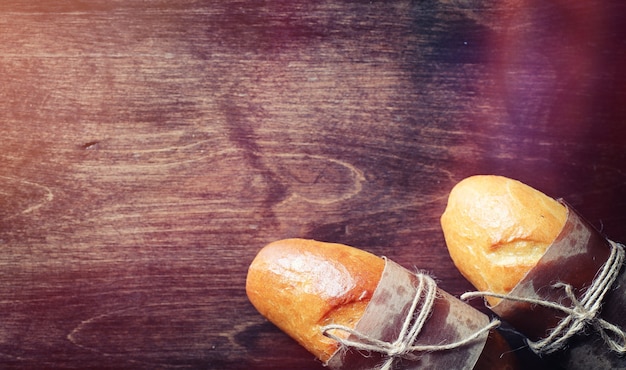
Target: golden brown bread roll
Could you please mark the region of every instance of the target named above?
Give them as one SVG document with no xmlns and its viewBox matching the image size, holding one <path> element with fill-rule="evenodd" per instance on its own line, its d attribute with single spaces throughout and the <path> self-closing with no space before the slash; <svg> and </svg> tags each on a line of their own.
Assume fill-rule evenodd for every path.
<svg viewBox="0 0 626 370">
<path fill-rule="evenodd" d="M 268 244 L 260 251 L 250 266 L 247 279 L 246 288 L 249 299 L 258 311 L 322 361 L 326 363 L 339 347 L 338 343 L 322 334 L 322 327 L 329 324 L 337 324 L 354 328 L 364 312 L 378 284 L 386 262 L 381 258 L 364 251 L 344 245 L 300 239 L 287 239 Z M 498 332 L 492 331 L 489 335 L 487 342 L 475 369 L 517 369 L 515 357 L 510 353 L 510 347 Z M 341 337 L 341 332 L 332 333 Z"/>
<path fill-rule="evenodd" d="M 384 266 L 384 260 L 376 256 L 361 250 L 343 245 L 300 239 L 288 239 L 271 243 L 262 249 L 252 263 L 249 269 L 246 286 L 248 297 L 258 311 L 325 363 L 338 348 L 338 343 L 323 335 L 321 328 L 326 325 L 332 323 L 353 327 L 362 315 L 380 279 Z"/>
<path fill-rule="evenodd" d="M 518 181 L 499 176 L 487 175 L 480 175 L 467 178 L 457 184 L 450 193 L 447 206 L 441 218 L 441 223 L 450 256 L 459 270 L 478 290 L 504 294 L 508 294 L 537 262 L 558 235 L 567 219 L 567 209 L 562 204 L 540 192 Z M 490 304 L 494 305 L 499 302 L 498 298 L 486 297 Z"/>
</svg>

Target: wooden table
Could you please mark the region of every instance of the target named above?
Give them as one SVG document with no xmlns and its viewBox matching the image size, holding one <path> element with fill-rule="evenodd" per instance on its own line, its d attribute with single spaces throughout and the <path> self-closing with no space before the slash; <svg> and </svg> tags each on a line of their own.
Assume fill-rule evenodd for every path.
<svg viewBox="0 0 626 370">
<path fill-rule="evenodd" d="M 0 15 L 0 368 L 276 369 L 323 369 L 307 352 L 259 315 L 247 300 L 244 288 L 247 268 L 258 250 L 268 242 L 289 237 L 311 238 L 352 245 L 435 274 L 442 288 L 456 295 L 472 288 L 455 269 L 447 254 L 439 222 L 450 188 L 462 178 L 476 173 L 507 175 L 569 202 L 612 239 L 626 241 L 626 34 L 623 26 L 626 10 L 623 1 L 474 1 L 470 0 L 412 1 L 172 1 L 65 1 L 49 2 L 2 1 Z"/>
</svg>

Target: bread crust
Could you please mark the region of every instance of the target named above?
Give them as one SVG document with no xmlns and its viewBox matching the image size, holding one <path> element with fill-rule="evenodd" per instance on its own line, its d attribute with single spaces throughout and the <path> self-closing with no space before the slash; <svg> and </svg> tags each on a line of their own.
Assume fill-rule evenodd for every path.
<svg viewBox="0 0 626 370">
<path fill-rule="evenodd" d="M 338 348 L 338 344 L 322 334 L 321 327 L 331 323 L 340 324 L 353 328 L 361 317 L 374 292 L 384 269 L 384 260 L 370 253 L 344 245 L 301 239 L 286 239 L 268 244 L 258 254 L 249 268 L 246 284 L 246 292 L 251 302 L 260 313 L 293 338 L 322 361 L 326 362 Z"/>
<path fill-rule="evenodd" d="M 563 228 L 567 217 L 567 208 L 557 201 L 521 182 L 501 176 L 487 175 L 477 175 L 462 180 L 451 191 L 445 211 L 441 217 L 441 223 L 448 250 L 453 261 L 461 273 L 479 290 L 505 294 L 511 291 L 515 286 L 538 261 Z M 488 302 L 494 306 L 500 299 L 488 297 Z"/>
</svg>

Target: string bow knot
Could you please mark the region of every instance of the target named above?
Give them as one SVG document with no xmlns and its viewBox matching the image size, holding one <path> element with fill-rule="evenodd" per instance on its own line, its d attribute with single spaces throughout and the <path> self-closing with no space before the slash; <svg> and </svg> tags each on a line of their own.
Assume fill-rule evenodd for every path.
<svg viewBox="0 0 626 370">
<path fill-rule="evenodd" d="M 556 289 L 563 289 L 567 298 L 571 301 L 571 306 L 566 306 L 560 303 L 539 299 L 519 297 L 505 294 L 500 294 L 489 292 L 469 292 L 462 295 L 460 299 L 464 300 L 479 296 L 488 296 L 538 305 L 554 309 L 567 314 L 547 336 L 537 341 L 526 340 L 530 348 L 539 355 L 554 353 L 564 348 L 568 340 L 574 336 L 585 331 L 588 326 L 597 331 L 610 349 L 620 354 L 626 354 L 626 331 L 598 316 L 601 310 L 604 297 L 611 288 L 620 272 L 625 259 L 624 245 L 609 240 L 611 251 L 609 257 L 595 277 L 592 283 L 582 295 L 579 300 L 574 293 L 574 288 L 569 284 L 559 282 L 551 286 Z"/>
<path fill-rule="evenodd" d="M 342 346 L 352 348 L 359 351 L 380 353 L 387 356 L 380 370 L 392 369 L 394 361 L 401 358 L 412 360 L 417 358 L 416 353 L 447 350 L 461 347 L 470 343 L 477 339 L 486 332 L 498 326 L 500 322 L 495 320 L 466 338 L 459 341 L 447 344 L 431 345 L 419 345 L 415 343 L 424 325 L 430 316 L 437 293 L 436 284 L 432 278 L 423 274 L 416 274 L 418 282 L 415 295 L 406 318 L 396 340 L 392 342 L 376 339 L 346 326 L 332 324 L 324 326 L 322 330 L 324 335 L 340 343 Z M 340 336 L 332 331 L 337 331 L 344 334 Z"/>
</svg>

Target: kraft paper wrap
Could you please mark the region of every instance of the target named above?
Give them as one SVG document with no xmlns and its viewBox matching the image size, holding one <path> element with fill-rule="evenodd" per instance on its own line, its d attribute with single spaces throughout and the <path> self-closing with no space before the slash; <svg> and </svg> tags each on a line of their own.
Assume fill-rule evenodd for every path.
<svg viewBox="0 0 626 370">
<path fill-rule="evenodd" d="M 609 256 L 611 247 L 608 241 L 572 208 L 562 202 L 568 209 L 568 218 L 562 230 L 537 264 L 509 294 L 513 297 L 537 299 L 553 302 L 558 302 L 565 306 L 570 306 L 572 302 L 566 295 L 563 289 L 556 289 L 550 286 L 558 282 L 570 284 L 574 289 L 575 296 L 579 299 Z M 590 327 L 585 334 L 577 335 L 570 340 L 566 349 L 555 356 L 557 361 L 568 369 L 626 369 L 626 358 L 610 350 L 597 332 Z M 519 331 L 533 341 L 546 337 L 548 332 L 557 325 L 566 314 L 558 310 L 528 303 L 504 299 L 492 307 L 492 311 L 511 324 Z M 613 285 L 613 289 L 606 294 L 600 317 L 622 328 L 626 328 L 626 275 L 623 268 Z"/>
<path fill-rule="evenodd" d="M 364 314 L 355 327 L 356 331 L 371 337 L 389 342 L 395 341 L 416 293 L 417 278 L 414 274 L 395 263 L 387 260 L 381 279 Z M 459 341 L 472 335 L 489 324 L 489 317 L 441 290 L 437 288 L 437 298 L 434 303 L 431 315 L 414 344 L 427 345 L 438 345 Z M 418 360 L 397 359 L 394 363 L 393 369 L 472 369 L 483 349 L 489 332 L 485 332 L 478 339 L 467 345 L 451 350 L 422 353 L 417 353 Z M 354 370 L 377 369 L 386 358 L 379 353 L 364 353 L 348 348 L 344 348 L 337 351 L 325 365 L 334 370 L 347 369 Z"/>
</svg>

